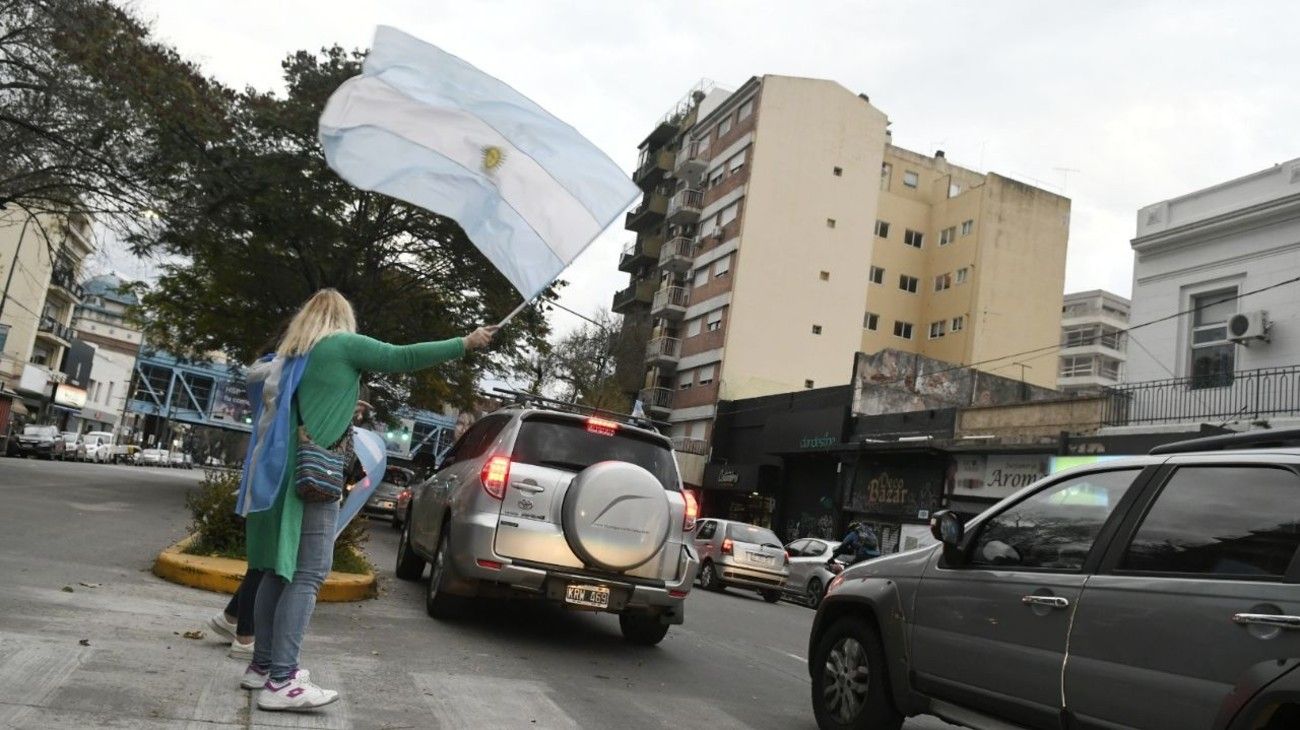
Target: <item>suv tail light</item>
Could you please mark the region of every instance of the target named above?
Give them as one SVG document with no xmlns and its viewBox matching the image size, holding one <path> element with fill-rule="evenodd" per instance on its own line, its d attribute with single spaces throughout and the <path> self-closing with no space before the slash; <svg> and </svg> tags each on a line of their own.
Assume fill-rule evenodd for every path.
<svg viewBox="0 0 1300 730">
<path fill-rule="evenodd" d="M 486 494 L 498 500 L 503 500 L 510 472 L 511 462 L 509 458 L 504 456 L 494 456 L 485 463 L 481 473 L 481 481 Z"/>
<path fill-rule="evenodd" d="M 734 544 L 732 538 L 724 538 L 721 548 L 722 555 L 732 555 L 734 550 Z"/>
<path fill-rule="evenodd" d="M 693 531 L 699 514 L 699 507 L 698 502 L 692 491 L 683 488 L 682 493 L 685 500 L 685 511 L 683 521 L 683 531 L 688 532 Z"/>
</svg>

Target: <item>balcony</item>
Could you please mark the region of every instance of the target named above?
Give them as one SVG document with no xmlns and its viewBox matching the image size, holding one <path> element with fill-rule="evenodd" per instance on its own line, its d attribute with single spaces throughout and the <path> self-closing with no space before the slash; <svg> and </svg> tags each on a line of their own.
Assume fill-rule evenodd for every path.
<svg viewBox="0 0 1300 730">
<path fill-rule="evenodd" d="M 49 287 L 49 291 L 59 295 L 75 303 L 80 303 L 84 296 L 84 288 L 76 282 L 74 273 L 70 268 L 56 267 L 52 272 Z"/>
<path fill-rule="evenodd" d="M 47 316 L 43 316 L 38 326 L 38 336 L 43 336 L 54 341 L 63 346 L 68 346 L 74 337 L 73 330 L 68 326 L 60 323 L 52 317 Z"/>
<path fill-rule="evenodd" d="M 657 366 L 666 371 L 673 371 L 680 357 L 681 343 L 679 339 L 671 337 L 658 337 L 651 340 L 646 346 L 646 359 L 649 364 Z"/>
<path fill-rule="evenodd" d="M 709 162 L 706 149 L 702 151 L 698 142 L 692 142 L 678 159 L 674 176 L 689 182 L 695 182 L 699 180 L 706 170 Z"/>
<path fill-rule="evenodd" d="M 693 253 L 695 245 L 693 237 L 677 236 L 666 242 L 660 249 L 658 263 L 660 267 L 675 273 L 684 273 L 690 270 L 693 262 Z"/>
<path fill-rule="evenodd" d="M 655 282 L 649 279 L 634 282 L 628 287 L 616 293 L 613 298 L 611 309 L 616 313 L 625 314 L 637 306 L 651 303 L 653 299 Z"/>
<path fill-rule="evenodd" d="M 633 274 L 644 266 L 654 264 L 658 261 L 663 245 L 663 236 L 656 235 L 654 236 L 642 236 L 625 246 L 621 255 L 618 270 Z"/>
<path fill-rule="evenodd" d="M 649 192 L 645 196 L 641 204 L 636 208 L 628 213 L 625 220 L 625 229 L 640 232 L 648 230 L 661 222 L 668 206 L 668 197 L 658 192 Z"/>
<path fill-rule="evenodd" d="M 1219 374 L 1123 384 L 1108 390 L 1109 397 L 1103 415 L 1103 426 L 1208 422 L 1224 423 L 1236 420 L 1264 420 L 1270 418 L 1300 416 L 1300 365 Z"/>
<path fill-rule="evenodd" d="M 670 388 L 656 387 L 643 389 L 640 393 L 640 399 L 644 407 L 650 412 L 655 412 L 661 414 L 666 414 L 672 410 L 673 392 Z"/>
<path fill-rule="evenodd" d="M 700 190 L 692 189 L 684 189 L 675 194 L 667 210 L 668 222 L 675 224 L 684 224 L 693 222 L 698 220 L 703 208 L 703 194 Z"/>
<path fill-rule="evenodd" d="M 703 455 L 708 455 L 709 451 L 709 442 L 703 439 L 699 439 L 680 437 L 672 438 L 672 444 L 675 451 L 686 454 Z"/>
<path fill-rule="evenodd" d="M 680 320 L 684 317 L 689 301 L 689 292 L 686 288 L 678 286 L 671 286 L 658 290 L 654 295 L 651 311 L 652 316 L 662 317 L 668 319 Z"/>
<path fill-rule="evenodd" d="M 661 149 L 653 152 L 643 153 L 637 168 L 632 177 L 634 181 L 644 190 L 652 189 L 662 178 L 664 174 L 672 170 L 675 162 L 675 155 L 671 150 Z"/>
</svg>

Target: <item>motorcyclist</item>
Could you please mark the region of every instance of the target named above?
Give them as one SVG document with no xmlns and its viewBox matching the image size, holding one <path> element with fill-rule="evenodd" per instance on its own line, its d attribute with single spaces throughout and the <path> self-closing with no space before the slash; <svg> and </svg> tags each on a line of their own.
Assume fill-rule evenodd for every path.
<svg viewBox="0 0 1300 730">
<path fill-rule="evenodd" d="M 879 542 L 875 533 L 866 523 L 858 522 L 850 525 L 849 529 L 841 543 L 834 552 L 833 558 L 842 555 L 849 555 L 851 564 L 880 557 Z"/>
</svg>

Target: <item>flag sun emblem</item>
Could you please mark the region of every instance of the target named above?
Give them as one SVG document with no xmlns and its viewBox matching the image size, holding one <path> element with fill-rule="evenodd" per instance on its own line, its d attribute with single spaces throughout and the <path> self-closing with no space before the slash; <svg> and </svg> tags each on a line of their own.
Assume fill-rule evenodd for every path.
<svg viewBox="0 0 1300 730">
<path fill-rule="evenodd" d="M 482 164 L 484 169 L 489 172 L 494 171 L 504 163 L 505 159 L 505 153 L 499 146 L 488 146 L 483 149 L 483 155 Z"/>
</svg>

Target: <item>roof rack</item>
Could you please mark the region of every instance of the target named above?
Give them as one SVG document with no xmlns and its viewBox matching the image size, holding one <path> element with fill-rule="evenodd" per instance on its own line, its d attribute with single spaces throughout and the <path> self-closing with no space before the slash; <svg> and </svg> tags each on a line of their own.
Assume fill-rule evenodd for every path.
<svg viewBox="0 0 1300 730">
<path fill-rule="evenodd" d="M 670 424 L 639 416 L 563 401 L 512 389 L 494 388 L 491 393 L 506 396 L 513 399 L 504 406 L 537 407 L 580 415 L 615 420 L 637 427 L 659 432 L 661 427 L 668 427 Z"/>
<path fill-rule="evenodd" d="M 1289 448 L 1300 447 L 1300 429 L 1287 429 L 1277 430 L 1261 429 L 1242 433 L 1226 434 L 1204 437 L 1164 444 L 1153 448 L 1148 453 L 1152 455 L 1160 455 L 1207 451 L 1218 451 L 1236 449 L 1267 448 Z"/>
</svg>

